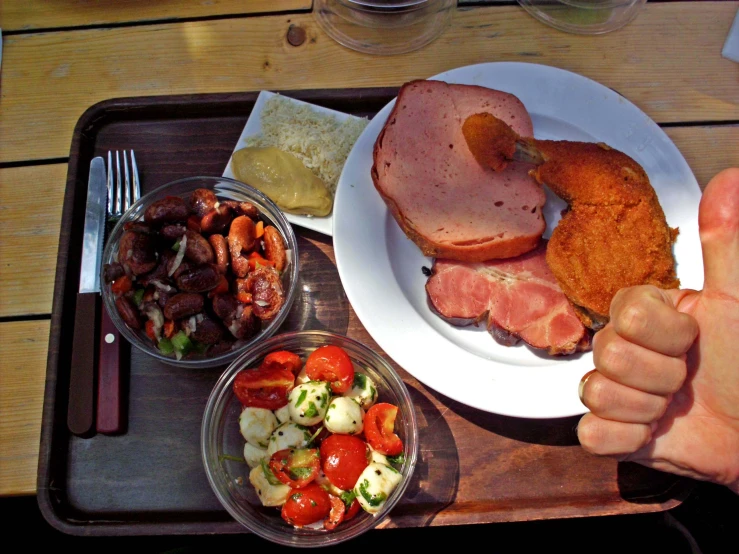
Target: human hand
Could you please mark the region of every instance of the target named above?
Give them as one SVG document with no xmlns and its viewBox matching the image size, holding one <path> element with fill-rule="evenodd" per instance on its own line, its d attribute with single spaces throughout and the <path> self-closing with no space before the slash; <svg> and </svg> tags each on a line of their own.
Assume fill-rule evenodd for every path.
<svg viewBox="0 0 739 554">
<path fill-rule="evenodd" d="M 585 375 L 580 384 L 580 397 L 590 411 L 578 423 L 578 437 L 583 448 L 592 453 L 611 456 L 676 474 L 726 485 L 739 495 L 739 168 L 723 170 L 708 183 L 700 203 L 699 222 L 704 264 L 704 287 L 702 291 L 684 290 L 663 290 L 650 286 L 632 287 L 621 291 L 614 297 L 610 309 L 610 321 L 594 338 L 593 351 L 596 370 Z"/>
</svg>

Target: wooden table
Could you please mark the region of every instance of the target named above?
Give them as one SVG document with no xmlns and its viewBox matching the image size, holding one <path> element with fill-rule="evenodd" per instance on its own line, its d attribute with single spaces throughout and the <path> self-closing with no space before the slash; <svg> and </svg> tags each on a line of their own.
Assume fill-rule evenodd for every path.
<svg viewBox="0 0 739 554">
<path fill-rule="evenodd" d="M 52 9 L 39 0 L 4 0 L 0 6 L 0 26 L 3 32 L 3 60 L 0 78 L 0 412 L 0 496 L 35 494 L 50 315 L 62 204 L 72 132 L 81 114 L 94 102 L 116 97 L 262 90 L 394 86 L 463 65 L 493 61 L 527 61 L 556 66 L 588 76 L 620 92 L 661 125 L 683 153 L 702 187 L 719 169 L 739 165 L 739 65 L 721 57 L 721 50 L 739 2 L 650 2 L 634 22 L 617 32 L 597 37 L 569 35 L 539 24 L 514 3 L 460 6 L 449 29 L 434 43 L 416 52 L 391 58 L 373 57 L 345 49 L 326 36 L 312 19 L 311 0 L 190 2 L 174 0 L 168 2 L 59 0 Z M 308 39 L 297 47 L 289 44 L 285 36 L 292 25 L 304 28 Z"/>
</svg>

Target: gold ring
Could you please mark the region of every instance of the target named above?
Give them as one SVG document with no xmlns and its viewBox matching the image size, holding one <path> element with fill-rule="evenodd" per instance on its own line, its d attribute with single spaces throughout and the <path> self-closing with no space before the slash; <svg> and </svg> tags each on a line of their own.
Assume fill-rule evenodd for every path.
<svg viewBox="0 0 739 554">
<path fill-rule="evenodd" d="M 583 401 L 583 395 L 584 387 L 587 381 L 587 380 L 598 370 L 594 369 L 585 374 L 580 381 L 578 387 L 578 395 L 581 401 Z"/>
</svg>

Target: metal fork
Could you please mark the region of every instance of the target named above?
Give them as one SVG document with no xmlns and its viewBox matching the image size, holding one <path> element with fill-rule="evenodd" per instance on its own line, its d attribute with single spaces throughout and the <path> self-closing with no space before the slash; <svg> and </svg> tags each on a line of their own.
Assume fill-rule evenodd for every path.
<svg viewBox="0 0 739 554">
<path fill-rule="evenodd" d="M 109 220 L 116 220 L 122 216 L 131 206 L 135 202 L 140 198 L 141 194 L 138 171 L 135 158 L 134 151 L 130 150 L 131 167 L 132 171 L 129 175 L 129 165 L 127 157 L 127 150 L 123 150 L 123 174 L 121 174 L 121 168 L 120 151 L 115 151 L 115 183 L 114 185 L 113 164 L 113 153 L 108 150 L 108 164 L 107 179 L 108 199 L 107 210 Z"/>
<path fill-rule="evenodd" d="M 121 396 L 125 388 L 122 384 L 121 366 L 120 359 L 122 338 L 112 321 L 106 309 L 102 306 L 99 350 L 96 431 L 105 434 L 119 434 L 125 431 L 125 400 Z M 107 208 L 106 241 L 113 226 L 120 218 L 141 196 L 140 182 L 134 152 L 130 149 L 130 171 L 127 151 L 123 150 L 122 157 L 120 151 L 108 152 L 107 183 L 108 197 Z M 123 168 L 121 173 L 121 156 Z"/>
</svg>

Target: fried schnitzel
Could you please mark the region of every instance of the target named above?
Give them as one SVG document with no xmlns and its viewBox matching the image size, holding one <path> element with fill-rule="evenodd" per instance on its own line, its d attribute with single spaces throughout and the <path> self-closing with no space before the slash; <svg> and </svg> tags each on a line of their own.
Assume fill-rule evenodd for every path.
<svg viewBox="0 0 739 554">
<path fill-rule="evenodd" d="M 469 116 L 463 123 L 463 135 L 472 154 L 479 163 L 496 171 L 504 169 L 509 161 L 527 161 L 537 166 L 529 173 L 541 184 L 545 184 L 570 206 L 553 232 L 547 249 L 546 260 L 561 288 L 574 307 L 584 325 L 596 330 L 608 323 L 611 300 L 619 289 L 631 286 L 649 284 L 665 289 L 679 287 L 671 248 L 679 231 L 669 227 L 655 192 L 644 169 L 629 156 L 602 143 L 540 140 L 521 137 L 503 122 L 486 112 Z"/>
</svg>

